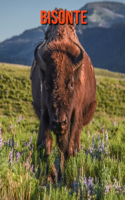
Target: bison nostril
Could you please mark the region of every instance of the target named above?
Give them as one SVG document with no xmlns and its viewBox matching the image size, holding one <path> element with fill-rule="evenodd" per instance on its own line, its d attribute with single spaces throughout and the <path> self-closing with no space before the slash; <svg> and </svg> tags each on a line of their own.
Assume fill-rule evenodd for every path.
<svg viewBox="0 0 125 200">
<path fill-rule="evenodd" d="M 66 124 L 66 118 L 65 121 L 64 119 L 62 123 L 65 124 Z"/>
</svg>

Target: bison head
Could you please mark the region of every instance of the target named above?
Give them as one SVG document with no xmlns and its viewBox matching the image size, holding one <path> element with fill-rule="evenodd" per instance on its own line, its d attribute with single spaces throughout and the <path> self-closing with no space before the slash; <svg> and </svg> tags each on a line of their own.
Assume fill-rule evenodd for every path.
<svg viewBox="0 0 125 200">
<path fill-rule="evenodd" d="M 38 46 L 35 51 L 35 57 L 37 65 L 39 65 L 40 69 L 40 73 L 42 84 L 42 110 L 45 114 L 45 117 L 50 129 L 57 135 L 62 135 L 68 132 L 71 128 L 71 124 L 73 124 L 74 116 L 76 111 L 75 108 L 78 101 L 81 101 L 81 97 L 79 98 L 80 85 L 81 83 L 79 74 L 80 72 L 80 67 L 83 61 L 84 51 L 81 45 L 71 41 L 67 42 L 63 41 L 52 41 L 50 44 L 43 43 Z"/>
</svg>

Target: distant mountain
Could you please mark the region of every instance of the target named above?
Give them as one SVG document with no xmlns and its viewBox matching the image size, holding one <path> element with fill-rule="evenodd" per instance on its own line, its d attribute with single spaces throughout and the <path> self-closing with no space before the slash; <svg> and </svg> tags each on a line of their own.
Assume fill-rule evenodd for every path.
<svg viewBox="0 0 125 200">
<path fill-rule="evenodd" d="M 125 4 L 113 2 L 96 2 L 94 3 L 90 3 L 85 5 L 81 10 L 88 10 L 87 19 L 88 25 L 84 26 L 78 25 L 76 27 L 76 31 L 80 41 L 86 51 L 89 55 L 95 68 L 104 68 L 109 70 L 114 71 L 125 73 Z M 27 30 L 20 35 L 4 41 L 4 42 L 0 43 L 0 62 L 14 63 L 27 65 L 31 65 L 33 58 L 33 53 L 36 45 L 40 40 L 44 38 L 44 34 L 42 30 L 42 27 L 38 27 L 38 28 Z"/>
<path fill-rule="evenodd" d="M 121 3 L 113 2 L 109 2 L 106 1 L 102 2 L 95 2 L 86 4 L 85 6 L 80 9 L 81 10 L 87 10 L 87 15 L 86 13 L 87 19 L 85 21 L 88 23 L 86 27 L 103 27 L 108 28 L 112 26 L 112 25 L 116 23 L 123 22 L 125 23 L 125 4 Z M 85 26 L 78 25 L 79 28 L 81 29 L 85 28 Z"/>
<path fill-rule="evenodd" d="M 27 30 L 23 32 L 23 33 L 18 36 L 16 36 L 4 41 L 5 42 L 0 43 L 0 62 L 14 63 L 17 64 L 31 65 L 33 57 L 34 48 L 41 38 L 44 38 L 44 34 L 42 29 L 40 28 L 42 27 L 38 27 L 38 28 Z"/>
<path fill-rule="evenodd" d="M 77 34 L 81 43 L 86 51 L 89 55 L 92 61 L 94 67 L 106 69 L 113 71 L 125 73 L 125 24 L 119 23 L 120 24 L 116 24 L 109 28 L 99 28 L 101 27 L 95 28 L 88 28 L 84 30 L 82 34 L 79 33 Z"/>
</svg>

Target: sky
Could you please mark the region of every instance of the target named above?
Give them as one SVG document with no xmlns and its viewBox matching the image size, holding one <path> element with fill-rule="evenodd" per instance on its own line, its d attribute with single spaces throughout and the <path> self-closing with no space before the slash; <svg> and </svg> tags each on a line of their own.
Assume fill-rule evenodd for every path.
<svg viewBox="0 0 125 200">
<path fill-rule="evenodd" d="M 82 7 L 87 3 L 96 1 L 96 2 L 100 0 L 97 0 L 50 0 L 0 0 L 0 42 L 1 42 L 12 37 L 13 36 L 21 34 L 24 31 L 30 29 L 35 28 L 41 25 L 40 22 L 40 11 L 43 10 L 47 10 L 45 11 L 51 10 L 51 11 L 55 9 L 55 7 L 60 8 L 71 10 L 78 10 Z M 118 2 L 125 3 L 125 0 L 113 0 L 114 2 Z"/>
</svg>

